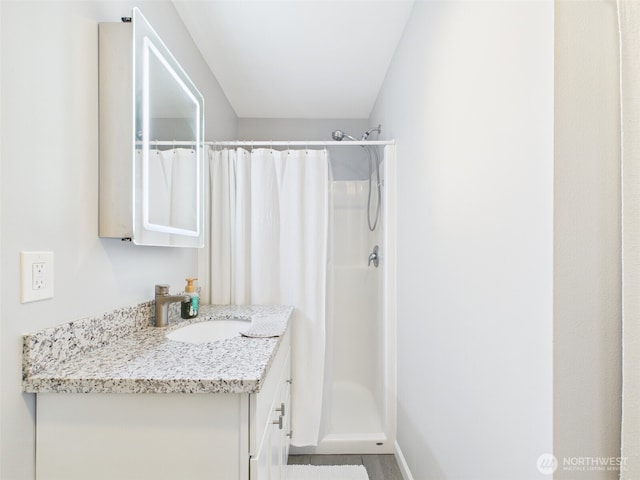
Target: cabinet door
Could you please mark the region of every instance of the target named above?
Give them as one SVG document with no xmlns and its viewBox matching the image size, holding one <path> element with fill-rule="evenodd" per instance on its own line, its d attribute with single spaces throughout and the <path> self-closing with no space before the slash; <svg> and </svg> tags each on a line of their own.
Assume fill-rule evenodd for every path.
<svg viewBox="0 0 640 480">
<path fill-rule="evenodd" d="M 287 462 L 290 430 L 290 406 L 289 402 L 290 394 L 291 369 L 290 362 L 290 333 L 286 332 L 275 360 L 260 392 L 254 395 L 250 395 L 249 430 L 250 480 L 280 480 L 284 478 L 284 466 Z"/>
<path fill-rule="evenodd" d="M 284 478 L 282 470 L 281 441 L 281 430 L 279 424 L 279 416 L 278 412 L 274 412 L 273 418 L 275 423 L 268 424 L 265 434 L 264 440 L 258 452 L 257 456 L 251 458 L 250 463 L 250 480 L 279 480 Z"/>
<path fill-rule="evenodd" d="M 281 450 L 282 444 L 281 437 L 282 439 L 282 430 L 278 424 L 273 425 L 270 431 L 269 440 L 269 454 L 270 458 L 269 465 L 269 480 L 279 480 L 284 479 Z M 278 415 L 278 419 L 273 422 L 280 422 Z"/>
<path fill-rule="evenodd" d="M 284 468 L 287 463 L 291 429 L 290 422 L 290 367 L 288 363 L 281 373 L 271 405 L 271 409 L 263 439 L 257 453 L 250 461 L 250 480 L 284 480 Z"/>
<path fill-rule="evenodd" d="M 271 433 L 272 440 L 270 446 L 272 458 L 271 466 L 272 478 L 279 480 L 285 478 L 284 469 L 287 464 L 291 432 L 290 411 L 291 413 L 290 396 L 290 367 L 287 367 L 283 373 L 276 398 L 276 403 L 275 412 L 278 416 L 277 420 L 274 420 L 274 427 L 277 427 Z"/>
<path fill-rule="evenodd" d="M 291 382 L 290 365 L 289 365 L 282 380 L 280 391 L 280 400 L 282 405 L 284 405 L 283 427 L 280 431 L 280 440 L 279 459 L 281 478 L 284 478 L 284 466 L 287 465 L 288 459 L 290 442 L 292 433 L 291 416 Z"/>
<path fill-rule="evenodd" d="M 99 29 L 99 98 L 100 104 L 99 235 L 130 240 L 139 245 L 183 247 L 203 247 L 204 241 L 204 98 L 140 11 L 134 7 L 130 23 L 101 23 Z"/>
<path fill-rule="evenodd" d="M 36 446 L 36 480 L 174 480 L 178 479 L 199 480 L 246 480 L 246 437 L 241 434 L 241 418 L 246 416 L 246 404 L 240 394 L 114 394 L 85 394 L 46 393 L 37 395 Z"/>
</svg>

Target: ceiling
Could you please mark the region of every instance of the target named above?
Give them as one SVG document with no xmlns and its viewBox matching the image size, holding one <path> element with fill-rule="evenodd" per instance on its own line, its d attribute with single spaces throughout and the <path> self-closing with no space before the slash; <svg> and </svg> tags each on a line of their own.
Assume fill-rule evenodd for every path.
<svg viewBox="0 0 640 480">
<path fill-rule="evenodd" d="M 364 119 L 369 117 L 387 70 L 413 6 L 413 0 L 204 0 L 196 1 L 174 0 L 175 7 L 238 116 L 244 118 Z"/>
</svg>

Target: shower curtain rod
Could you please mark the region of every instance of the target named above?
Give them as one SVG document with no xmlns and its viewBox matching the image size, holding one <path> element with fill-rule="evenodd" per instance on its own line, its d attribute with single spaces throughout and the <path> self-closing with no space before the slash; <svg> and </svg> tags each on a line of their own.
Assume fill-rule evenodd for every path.
<svg viewBox="0 0 640 480">
<path fill-rule="evenodd" d="M 261 140 L 263 141 L 230 141 L 204 142 L 208 145 L 217 146 L 286 146 L 328 146 L 353 145 L 357 146 L 372 145 L 390 145 L 395 144 L 395 140 L 385 141 L 380 140 L 370 141 L 366 140 L 362 141 L 351 141 L 349 140 L 341 141 L 267 141 Z"/>
<path fill-rule="evenodd" d="M 203 142 L 209 146 L 266 146 L 270 147 L 277 146 L 283 146 L 287 147 L 292 146 L 332 146 L 349 145 L 354 146 L 377 145 L 395 145 L 395 140 L 384 141 L 380 140 L 371 141 L 367 140 L 361 141 L 353 141 L 349 140 L 339 141 L 263 141 L 229 141 Z M 196 142 L 188 141 L 150 141 L 148 145 L 159 146 L 191 146 L 196 144 Z"/>
</svg>

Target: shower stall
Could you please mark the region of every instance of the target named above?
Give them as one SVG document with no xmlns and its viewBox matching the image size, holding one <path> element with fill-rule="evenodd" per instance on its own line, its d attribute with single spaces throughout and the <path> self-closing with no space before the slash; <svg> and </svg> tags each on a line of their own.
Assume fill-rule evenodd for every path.
<svg viewBox="0 0 640 480">
<path fill-rule="evenodd" d="M 328 270 L 325 378 L 321 428 L 318 445 L 313 447 L 292 447 L 292 453 L 336 454 L 341 453 L 393 453 L 395 441 L 395 256 L 394 232 L 395 184 L 395 145 L 348 145 L 329 146 L 333 174 L 330 189 L 329 263 Z M 352 141 L 357 140 L 345 134 Z"/>
<path fill-rule="evenodd" d="M 369 140 L 369 134 L 381 131 L 378 127 L 364 133 L 360 141 L 342 131 L 333 131 L 333 141 L 218 142 L 209 149 L 212 217 L 209 250 L 202 254 L 199 279 L 210 288 L 202 292 L 202 302 L 226 304 L 251 303 L 263 304 L 282 303 L 296 306 L 292 320 L 292 350 L 293 376 L 290 439 L 293 453 L 394 453 L 396 419 L 395 216 L 395 143 L 390 141 Z"/>
</svg>

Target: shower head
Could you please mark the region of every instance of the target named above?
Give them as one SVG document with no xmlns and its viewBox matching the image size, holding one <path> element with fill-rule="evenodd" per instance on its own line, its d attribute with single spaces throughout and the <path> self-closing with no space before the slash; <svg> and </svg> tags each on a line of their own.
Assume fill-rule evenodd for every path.
<svg viewBox="0 0 640 480">
<path fill-rule="evenodd" d="M 333 140 L 338 141 L 342 141 L 345 137 L 351 140 L 356 141 L 358 141 L 353 137 L 340 130 L 336 130 L 332 132 L 332 136 Z"/>
<path fill-rule="evenodd" d="M 358 141 L 357 139 L 347 134 L 341 130 L 336 130 L 332 132 L 332 136 L 333 140 L 338 141 L 342 141 L 345 137 L 353 141 Z M 381 133 L 381 125 L 378 126 L 365 132 L 362 136 L 361 141 L 365 140 L 374 132 Z"/>
</svg>

